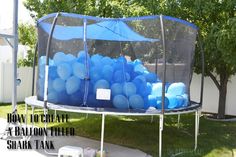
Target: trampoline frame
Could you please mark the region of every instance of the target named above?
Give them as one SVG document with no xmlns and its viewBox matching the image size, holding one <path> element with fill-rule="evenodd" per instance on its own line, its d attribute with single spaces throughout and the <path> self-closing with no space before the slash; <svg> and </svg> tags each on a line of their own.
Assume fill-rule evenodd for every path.
<svg viewBox="0 0 236 157">
<path fill-rule="evenodd" d="M 180 114 L 195 113 L 195 137 L 194 150 L 198 149 L 197 148 L 197 139 L 199 131 L 199 125 L 200 121 L 201 109 L 203 98 L 204 75 L 204 55 L 200 35 L 198 34 L 201 54 L 202 70 L 201 84 L 200 97 L 200 102 L 195 104 L 195 106 L 188 109 L 182 110 L 175 110 L 168 112 L 164 111 L 165 100 L 164 102 L 165 97 L 166 69 L 166 51 L 164 27 L 163 21 L 163 17 L 164 16 L 160 15 L 162 43 L 163 47 L 164 76 L 162 83 L 163 84 L 162 89 L 162 110 L 155 110 L 158 111 L 153 113 L 125 112 L 115 112 L 100 110 L 92 111 L 87 109 L 89 107 L 82 107 L 88 110 L 80 108 L 72 106 L 71 107 L 64 105 L 58 105 L 48 102 L 47 98 L 48 86 L 48 77 L 45 77 L 44 92 L 44 101 L 38 101 L 36 96 L 29 97 L 25 99 L 25 113 L 27 116 L 28 110 L 28 105 L 32 105 L 32 112 L 34 115 L 34 107 L 42 107 L 44 110 L 44 114 L 48 114 L 47 113 L 49 109 L 53 110 L 57 111 L 63 111 L 81 113 L 102 115 L 101 132 L 101 143 L 100 148 L 101 152 L 100 156 L 103 157 L 104 134 L 105 130 L 104 125 L 105 127 L 105 115 L 112 115 L 135 116 L 159 116 L 159 157 L 163 156 L 162 155 L 162 133 L 164 125 L 164 115 L 178 115 L 178 123 L 180 120 Z M 51 17 L 54 16 L 54 19 L 51 28 L 47 44 L 46 55 L 45 76 L 48 76 L 49 68 L 49 54 L 53 32 L 57 21 L 58 16 L 60 16 L 60 13 L 47 15 Z M 84 47 L 86 50 L 86 21 L 85 19 L 84 30 Z M 32 85 L 34 90 L 34 79 Z M 47 123 L 45 123 L 45 127 L 47 127 Z M 46 140 L 46 135 L 43 139 Z M 35 76 L 35 69 L 33 74 Z M 37 50 L 37 44 L 36 47 Z M 32 93 L 33 96 L 33 90 Z M 45 149 L 46 154 L 47 153 Z"/>
</svg>

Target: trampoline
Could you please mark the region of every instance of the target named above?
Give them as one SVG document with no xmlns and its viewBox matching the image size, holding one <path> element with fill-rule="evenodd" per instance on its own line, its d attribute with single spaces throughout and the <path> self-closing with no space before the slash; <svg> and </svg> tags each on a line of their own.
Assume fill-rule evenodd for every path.
<svg viewBox="0 0 236 157">
<path fill-rule="evenodd" d="M 162 136 L 164 115 L 178 115 L 178 122 L 180 114 L 191 113 L 195 113 L 195 150 L 197 147 L 197 139 L 203 91 L 204 57 L 201 50 L 202 70 L 202 75 L 200 96 L 199 100 L 191 100 L 190 88 L 193 70 L 194 57 L 198 28 L 193 24 L 177 18 L 162 15 L 124 18 L 102 18 L 69 13 L 53 13 L 39 19 L 37 23 L 38 33 L 37 51 L 34 55 L 38 54 L 37 95 L 29 97 L 25 99 L 27 113 L 27 106 L 40 107 L 44 108 L 44 114 L 47 114 L 48 110 L 63 111 L 102 115 L 101 138 L 101 150 L 103 150 L 105 115 L 112 115 L 143 116 L 159 116 L 159 156 L 162 156 Z"/>
</svg>

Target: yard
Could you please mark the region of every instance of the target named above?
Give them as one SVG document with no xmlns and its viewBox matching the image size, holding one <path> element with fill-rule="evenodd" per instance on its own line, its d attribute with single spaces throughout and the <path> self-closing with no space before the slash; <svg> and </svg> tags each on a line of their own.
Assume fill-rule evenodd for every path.
<svg viewBox="0 0 236 157">
<path fill-rule="evenodd" d="M 194 142 L 194 115 L 190 114 L 181 116 L 180 128 L 177 127 L 177 116 L 166 116 L 163 135 L 163 152 L 164 156 L 195 157 L 201 156 L 208 157 L 232 157 L 236 152 L 236 122 L 219 122 L 207 120 L 204 116 L 201 117 L 200 124 L 200 134 L 198 138 L 198 147 L 197 151 L 193 152 Z M 154 116 L 154 120 L 151 124 L 151 117 L 138 117 L 116 116 L 107 116 L 105 126 L 105 141 L 107 142 L 126 146 L 139 149 L 154 156 L 158 154 L 158 136 L 159 118 Z M 87 119 L 85 114 L 69 113 L 70 122 L 65 124 L 61 123 L 62 124 L 57 123 L 49 124 L 49 126 L 56 126 L 71 127 L 71 126 L 75 127 L 76 135 L 90 138 L 100 140 L 101 116 L 93 115 L 89 115 Z M 6 118 L 6 113 L 10 113 L 11 109 L 11 104 L 0 104 L 0 117 Z M 24 104 L 18 104 L 18 113 L 24 113 L 25 108 Z M 42 114 L 42 109 L 36 109 L 35 114 Z M 42 127 L 42 123 L 37 124 Z"/>
</svg>

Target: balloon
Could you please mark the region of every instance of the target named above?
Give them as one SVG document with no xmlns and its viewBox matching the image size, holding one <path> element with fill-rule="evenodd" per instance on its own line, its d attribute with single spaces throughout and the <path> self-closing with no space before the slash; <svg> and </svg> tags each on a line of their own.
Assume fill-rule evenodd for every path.
<svg viewBox="0 0 236 157">
<path fill-rule="evenodd" d="M 113 74 L 113 67 L 109 65 L 105 65 L 103 68 L 102 73 L 103 78 L 107 80 L 107 81 L 111 81 Z"/>
<path fill-rule="evenodd" d="M 96 90 L 99 88 L 105 89 L 109 89 L 110 86 L 108 81 L 107 81 L 103 79 L 99 80 L 95 83 L 94 88 L 94 93 L 96 93 Z"/>
<path fill-rule="evenodd" d="M 140 95 L 144 97 L 150 94 L 151 94 L 152 89 L 152 85 L 150 83 L 142 84 L 144 83 L 140 84 L 140 86 L 138 88 L 138 93 L 140 93 Z"/>
<path fill-rule="evenodd" d="M 83 94 L 80 92 L 78 91 L 76 92 L 71 95 L 70 96 L 70 104 L 76 106 L 80 106 L 83 102 Z"/>
<path fill-rule="evenodd" d="M 156 74 L 151 72 L 152 73 L 145 74 L 146 81 L 152 83 L 158 82 L 157 81 L 157 75 Z"/>
<path fill-rule="evenodd" d="M 69 103 L 69 97 L 66 92 L 67 91 L 63 91 L 56 94 L 58 94 L 58 101 L 60 104 L 64 104 L 68 105 Z"/>
<path fill-rule="evenodd" d="M 182 96 L 184 100 L 183 104 L 181 105 L 184 107 L 188 106 L 189 102 L 189 99 L 188 94 L 183 94 Z"/>
<path fill-rule="evenodd" d="M 57 67 L 55 66 L 49 66 L 49 78 L 54 79 L 58 77 L 59 77 L 57 73 Z"/>
<path fill-rule="evenodd" d="M 52 103 L 58 103 L 58 97 L 57 92 L 53 91 L 51 92 L 49 92 L 48 95 L 48 101 Z"/>
<path fill-rule="evenodd" d="M 113 78 L 114 82 L 122 83 L 123 82 L 131 80 L 130 79 L 130 75 L 122 70 L 119 70 L 115 72 Z"/>
<path fill-rule="evenodd" d="M 129 97 L 129 102 L 130 106 L 134 109 L 140 109 L 144 108 L 144 102 L 143 98 L 139 95 L 136 94 Z"/>
<path fill-rule="evenodd" d="M 148 106 L 156 107 L 157 105 L 157 96 L 153 95 L 148 95 Z"/>
<path fill-rule="evenodd" d="M 124 56 L 120 56 L 117 60 L 119 62 L 123 63 L 125 65 L 127 62 L 126 58 Z"/>
<path fill-rule="evenodd" d="M 169 104 L 168 102 L 168 107 L 169 109 L 173 109 L 178 107 L 178 102 L 176 96 L 172 95 L 167 93 L 166 95 L 166 99 L 167 97 Z"/>
<path fill-rule="evenodd" d="M 132 62 L 128 62 L 125 67 L 125 71 L 129 73 L 131 75 L 133 73 L 134 69 Z"/>
<path fill-rule="evenodd" d="M 79 78 L 82 79 L 84 79 L 86 75 L 86 70 L 85 65 L 81 63 L 75 62 L 73 65 L 73 74 Z"/>
<path fill-rule="evenodd" d="M 57 72 L 60 78 L 64 80 L 68 79 L 72 73 L 72 69 L 70 65 L 67 63 L 62 63 L 60 64 L 59 64 L 57 68 Z"/>
<path fill-rule="evenodd" d="M 75 76 L 71 76 L 71 77 L 67 79 L 66 84 L 66 91 L 68 95 L 69 93 L 69 95 L 74 93 L 79 89 L 80 85 L 80 79 Z"/>
<path fill-rule="evenodd" d="M 112 65 L 113 64 L 113 60 L 109 57 L 104 57 L 101 59 L 101 63 L 104 65 Z"/>
<path fill-rule="evenodd" d="M 162 83 L 156 83 L 152 84 L 152 90 L 151 94 L 157 96 L 161 96 L 162 94 Z"/>
<path fill-rule="evenodd" d="M 135 84 L 131 82 L 128 82 L 124 84 L 123 88 L 123 92 L 125 95 L 129 97 L 130 96 L 136 93 L 136 89 L 137 91 Z"/>
<path fill-rule="evenodd" d="M 67 54 L 66 56 L 66 60 L 67 62 L 71 62 L 76 60 L 76 57 L 75 56 L 71 54 Z"/>
<path fill-rule="evenodd" d="M 55 65 L 57 65 L 61 64 L 61 63 L 66 61 L 66 55 L 62 52 L 58 52 L 54 54 L 56 55 L 53 56 L 53 58 Z"/>
<path fill-rule="evenodd" d="M 65 90 L 65 81 L 59 78 L 56 78 L 53 82 L 53 87 L 56 92 L 61 92 Z"/>
<path fill-rule="evenodd" d="M 129 101 L 128 100 L 125 96 L 121 95 L 116 95 L 113 99 L 113 104 L 116 108 L 121 109 L 128 109 L 129 107 Z"/>
<path fill-rule="evenodd" d="M 83 59 L 87 58 L 86 57 L 86 54 L 84 50 L 82 50 L 78 52 L 77 57 Z"/>
<path fill-rule="evenodd" d="M 175 95 L 181 95 L 185 94 L 186 90 L 186 87 L 184 83 L 180 82 L 178 83 L 172 83 L 169 87 L 167 91 L 167 93 Z"/>
<path fill-rule="evenodd" d="M 136 59 L 133 61 L 134 65 L 143 64 L 141 60 L 140 59 Z"/>
<path fill-rule="evenodd" d="M 91 59 L 92 64 L 98 68 L 102 68 L 103 64 L 102 66 L 101 59 L 104 57 L 98 54 L 96 54 L 92 56 Z"/>
<path fill-rule="evenodd" d="M 118 95 L 123 93 L 123 88 L 122 84 L 118 83 L 114 83 L 113 85 L 112 83 L 111 90 L 112 96 Z"/>
<path fill-rule="evenodd" d="M 90 71 L 90 75 L 91 81 L 95 82 L 100 79 L 102 78 L 101 75 L 100 69 L 96 67 L 92 67 Z"/>
<path fill-rule="evenodd" d="M 161 109 L 162 109 L 162 96 L 157 96 L 157 104 L 156 108 Z M 165 97 L 165 102 L 164 106 L 165 104 L 164 109 L 168 109 L 169 101 L 167 97 Z"/>
<path fill-rule="evenodd" d="M 39 76 L 40 78 L 44 78 L 45 74 L 45 64 L 41 64 L 43 65 L 39 65 Z"/>
<path fill-rule="evenodd" d="M 146 67 L 145 67 L 141 64 L 137 64 L 136 66 L 135 64 L 134 71 L 137 72 L 144 73 L 144 71 L 147 71 Z"/>
</svg>

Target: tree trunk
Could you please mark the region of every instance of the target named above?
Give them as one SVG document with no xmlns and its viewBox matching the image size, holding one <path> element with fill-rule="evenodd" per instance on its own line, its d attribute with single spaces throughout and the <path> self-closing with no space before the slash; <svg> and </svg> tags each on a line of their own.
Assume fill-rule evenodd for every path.
<svg viewBox="0 0 236 157">
<path fill-rule="evenodd" d="M 226 74 L 221 74 L 220 77 L 220 81 L 219 96 L 218 112 L 218 118 L 220 119 L 224 119 L 225 117 L 225 110 L 226 102 L 227 88 L 228 78 Z"/>
</svg>

